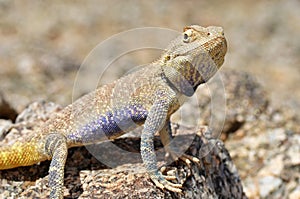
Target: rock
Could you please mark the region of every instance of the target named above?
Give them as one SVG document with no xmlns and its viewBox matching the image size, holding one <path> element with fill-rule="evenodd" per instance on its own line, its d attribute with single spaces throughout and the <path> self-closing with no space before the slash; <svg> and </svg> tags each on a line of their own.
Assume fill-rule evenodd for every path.
<svg viewBox="0 0 300 199">
<path fill-rule="evenodd" d="M 264 90 L 254 78 L 247 74 L 238 72 L 225 72 L 224 84 L 226 89 L 227 103 L 227 111 L 225 125 L 223 131 L 226 135 L 220 138 L 226 138 L 226 145 L 239 171 L 247 196 L 251 198 L 285 198 L 291 193 L 297 193 L 295 185 L 299 184 L 299 176 L 294 173 L 300 173 L 300 139 L 299 117 L 290 109 L 281 105 L 275 106 L 266 94 Z M 209 103 L 204 102 L 203 111 L 209 110 Z M 205 95 L 201 92 L 202 100 L 206 100 Z M 203 118 L 207 121 L 206 113 Z M 215 114 L 212 109 L 212 115 Z"/>
<path fill-rule="evenodd" d="M 293 141 L 292 139 L 293 144 L 288 148 L 286 153 L 288 158 L 289 159 L 287 161 L 289 165 L 298 166 L 300 165 L 300 135 L 295 135 Z"/>
<path fill-rule="evenodd" d="M 62 108 L 61 106 L 56 104 L 52 102 L 39 101 L 37 102 L 33 102 L 32 104 L 28 105 L 26 109 L 25 109 L 20 113 L 16 119 L 16 123 L 26 122 L 27 123 L 35 123 L 38 121 L 43 122 L 47 120 L 48 120 L 52 113 L 59 112 Z"/>
<path fill-rule="evenodd" d="M 282 180 L 279 178 L 278 178 L 271 176 L 267 176 L 265 177 L 264 177 L 259 180 L 260 194 L 261 197 L 264 198 L 269 195 L 275 190 L 279 188 L 279 187 L 282 183 Z"/>
<path fill-rule="evenodd" d="M 176 122 L 195 125 L 206 125 L 216 131 L 214 137 L 220 137 L 223 141 L 227 138 L 229 134 L 236 133 L 241 127 L 249 122 L 257 120 L 266 109 L 269 103 L 266 92 L 261 85 L 257 82 L 256 78 L 248 73 L 240 71 L 228 69 L 225 69 L 220 72 L 220 76 L 216 76 L 205 85 L 201 85 L 197 90 L 195 95 L 194 95 L 187 104 L 184 104 L 180 111 L 176 112 L 174 116 L 172 116 Z M 200 119 L 196 123 L 192 122 L 196 118 Z M 244 132 L 239 132 L 241 137 Z"/>
<path fill-rule="evenodd" d="M 289 194 L 289 199 L 293 199 L 300 198 L 300 186 L 298 186 L 294 191 Z"/>
<path fill-rule="evenodd" d="M 32 104 L 28 105 L 26 109 L 25 109 L 16 117 L 15 122 L 5 126 L 2 133 L 2 137 L 0 137 L 0 141 L 2 141 L 3 145 L 9 145 L 17 141 L 23 141 L 25 137 L 29 137 L 35 133 L 35 129 L 37 129 L 47 120 L 48 120 L 52 113 L 53 113 L 57 112 L 61 110 L 61 106 L 58 105 L 52 102 L 39 101 L 37 102 L 33 102 Z M 9 134 L 7 134 L 8 132 L 9 130 Z"/>
<path fill-rule="evenodd" d="M 6 120 L 0 119 L 0 141 L 3 140 L 11 126 L 12 126 L 12 122 L 10 120 Z"/>
<path fill-rule="evenodd" d="M 183 183 L 183 194 L 174 193 L 157 188 L 146 173 L 141 161 L 139 151 L 140 139 L 136 137 L 131 137 L 119 138 L 112 143 L 108 142 L 87 147 L 83 147 L 73 148 L 69 150 L 65 173 L 65 188 L 64 197 L 94 198 L 246 198 L 238 173 L 227 150 L 221 140 L 211 138 L 207 128 L 194 129 L 188 128 L 177 128 L 173 130 L 176 135 L 174 139 L 174 144 L 183 147 L 182 152 L 187 149 L 187 154 L 200 158 L 200 165 L 191 162 L 191 166 L 180 160 L 171 162 L 166 168 L 164 173 L 173 172 L 177 177 L 177 182 Z M 49 196 L 50 190 L 48 186 L 48 178 L 49 160 L 36 165 L 0 171 L 0 198 L 7 197 L 44 198 Z M 40 126 L 48 117 L 50 112 L 57 112 L 57 105 L 49 103 L 34 103 L 20 114 L 15 125 L 22 124 L 22 128 L 13 128 L 22 137 L 34 133 L 33 124 Z M 155 137 L 155 146 L 157 150 L 159 165 L 165 165 L 163 147 L 158 137 Z M 106 151 L 100 156 L 91 156 L 92 151 L 96 151 L 98 155 L 100 151 Z M 129 154 L 126 158 L 119 150 Z M 112 166 L 107 160 L 115 162 Z M 13 137 L 9 137 L 9 133 L 7 138 L 16 139 Z M 30 127 L 26 130 L 26 124 Z M 25 129 L 27 133 L 22 133 Z"/>
<path fill-rule="evenodd" d="M 0 119 L 8 119 L 12 121 L 15 121 L 17 114 L 16 110 L 12 108 L 12 107 L 5 99 L 2 93 L 0 93 Z"/>
</svg>

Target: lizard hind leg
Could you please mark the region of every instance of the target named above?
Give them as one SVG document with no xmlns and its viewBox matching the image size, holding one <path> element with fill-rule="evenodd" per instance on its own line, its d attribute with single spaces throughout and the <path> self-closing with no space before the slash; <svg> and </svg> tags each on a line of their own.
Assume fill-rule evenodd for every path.
<svg viewBox="0 0 300 199">
<path fill-rule="evenodd" d="M 64 169 L 67 156 L 67 146 L 66 139 L 63 135 L 52 133 L 54 134 L 49 134 L 46 139 L 45 145 L 45 149 L 49 156 L 53 157 L 52 158 L 49 170 L 49 187 L 51 188 L 50 197 L 50 198 L 54 199 L 58 199 L 63 198 L 64 173 Z"/>
</svg>

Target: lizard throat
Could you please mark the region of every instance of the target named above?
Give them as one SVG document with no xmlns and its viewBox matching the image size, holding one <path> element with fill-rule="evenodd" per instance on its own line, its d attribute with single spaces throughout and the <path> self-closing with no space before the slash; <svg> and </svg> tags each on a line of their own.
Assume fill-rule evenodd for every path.
<svg viewBox="0 0 300 199">
<path fill-rule="evenodd" d="M 164 77 L 169 85 L 174 89 L 183 94 L 187 96 L 192 96 L 199 85 L 205 82 L 203 76 L 202 76 L 200 71 L 198 71 L 190 62 L 186 62 L 180 67 L 162 67 Z"/>
</svg>

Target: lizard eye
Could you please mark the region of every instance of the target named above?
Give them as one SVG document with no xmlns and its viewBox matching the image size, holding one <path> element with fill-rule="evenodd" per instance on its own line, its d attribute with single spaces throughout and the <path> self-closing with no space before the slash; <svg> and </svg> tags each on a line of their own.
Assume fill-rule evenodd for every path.
<svg viewBox="0 0 300 199">
<path fill-rule="evenodd" d="M 185 32 L 184 34 L 183 37 L 184 35 L 183 39 L 186 40 L 188 39 L 188 36 Z"/>
<path fill-rule="evenodd" d="M 183 34 L 183 42 L 187 43 L 191 41 L 192 31 L 193 30 L 190 29 L 186 30 Z"/>
</svg>

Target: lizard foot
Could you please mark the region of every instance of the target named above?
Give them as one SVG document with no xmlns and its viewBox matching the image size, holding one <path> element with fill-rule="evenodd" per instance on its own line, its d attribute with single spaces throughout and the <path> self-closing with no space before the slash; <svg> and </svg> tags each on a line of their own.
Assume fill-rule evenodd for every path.
<svg viewBox="0 0 300 199">
<path fill-rule="evenodd" d="M 150 173 L 150 177 L 157 187 L 161 188 L 162 189 L 166 189 L 170 191 L 180 193 L 182 192 L 181 187 L 182 189 L 182 184 L 178 184 L 170 182 L 166 179 L 176 179 L 176 176 L 166 176 L 162 175 L 162 173 L 158 171 Z"/>
</svg>

